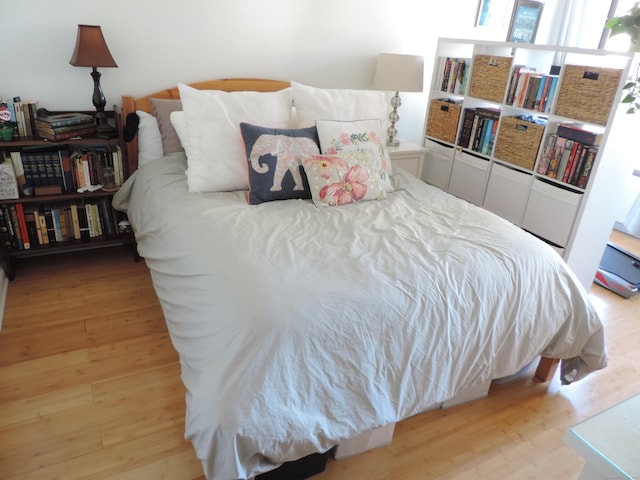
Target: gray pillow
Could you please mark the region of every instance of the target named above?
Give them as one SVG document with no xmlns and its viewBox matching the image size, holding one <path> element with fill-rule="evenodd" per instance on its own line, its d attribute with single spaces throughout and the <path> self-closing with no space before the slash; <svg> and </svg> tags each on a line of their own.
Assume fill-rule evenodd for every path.
<svg viewBox="0 0 640 480">
<path fill-rule="evenodd" d="M 153 113 L 157 120 L 161 135 L 164 155 L 179 152 L 184 152 L 184 149 L 176 132 L 170 120 L 170 114 L 174 111 L 178 111 L 182 110 L 181 100 L 177 99 L 164 99 L 150 98 L 153 108 Z"/>
</svg>

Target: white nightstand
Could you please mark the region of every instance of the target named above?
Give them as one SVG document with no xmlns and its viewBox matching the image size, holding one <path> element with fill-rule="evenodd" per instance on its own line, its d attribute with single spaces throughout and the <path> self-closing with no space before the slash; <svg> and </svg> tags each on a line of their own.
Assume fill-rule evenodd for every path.
<svg viewBox="0 0 640 480">
<path fill-rule="evenodd" d="M 389 146 L 387 147 L 392 163 L 394 167 L 399 167 L 413 174 L 420 179 L 424 162 L 424 158 L 427 150 L 418 144 L 400 140 L 400 145 L 395 147 Z"/>
</svg>

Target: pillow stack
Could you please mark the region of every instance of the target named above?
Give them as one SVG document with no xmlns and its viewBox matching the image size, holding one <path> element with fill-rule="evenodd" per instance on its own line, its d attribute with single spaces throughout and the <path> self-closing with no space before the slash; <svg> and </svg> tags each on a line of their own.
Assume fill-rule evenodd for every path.
<svg viewBox="0 0 640 480">
<path fill-rule="evenodd" d="M 274 92 L 199 90 L 183 84 L 178 85 L 181 100 L 154 100 L 153 104 L 165 154 L 184 150 L 187 157 L 187 179 L 189 191 L 198 193 L 241 190 L 249 190 L 248 199 L 250 204 L 289 199 L 312 199 L 317 206 L 345 205 L 363 200 L 383 199 L 392 191 L 390 158 L 384 144 L 384 123 L 387 116 L 387 103 L 383 92 L 345 89 L 321 89 L 292 82 L 290 88 Z M 149 149 L 139 145 L 141 152 Z"/>
</svg>

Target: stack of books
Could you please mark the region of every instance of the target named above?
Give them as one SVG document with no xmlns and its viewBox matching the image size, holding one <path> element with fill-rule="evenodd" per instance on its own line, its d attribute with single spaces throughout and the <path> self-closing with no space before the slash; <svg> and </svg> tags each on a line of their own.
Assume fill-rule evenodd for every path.
<svg viewBox="0 0 640 480">
<path fill-rule="evenodd" d="M 96 131 L 94 117 L 88 114 L 80 113 L 49 114 L 46 110 L 40 108 L 35 122 L 38 136 L 45 139 L 53 141 L 59 141 L 77 137 L 81 137 L 94 136 Z"/>
</svg>

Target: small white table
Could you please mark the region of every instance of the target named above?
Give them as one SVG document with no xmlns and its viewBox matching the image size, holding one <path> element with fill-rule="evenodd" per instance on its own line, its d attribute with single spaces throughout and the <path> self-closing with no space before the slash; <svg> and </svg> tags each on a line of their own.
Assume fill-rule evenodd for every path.
<svg viewBox="0 0 640 480">
<path fill-rule="evenodd" d="M 570 446 L 587 461 L 578 480 L 623 479 L 640 479 L 640 395 L 636 395 L 568 429 L 564 437 L 565 443 Z"/>
<path fill-rule="evenodd" d="M 387 148 L 393 165 L 396 165 L 408 171 L 420 179 L 421 177 L 424 160 L 424 157 L 427 150 L 421 146 L 408 141 L 400 140 L 400 144 L 394 147 L 388 146 Z"/>
</svg>

